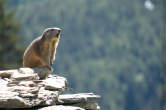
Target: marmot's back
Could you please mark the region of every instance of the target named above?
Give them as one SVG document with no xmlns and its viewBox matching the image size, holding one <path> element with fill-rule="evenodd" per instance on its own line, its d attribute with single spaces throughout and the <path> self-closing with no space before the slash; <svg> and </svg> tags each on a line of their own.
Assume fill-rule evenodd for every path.
<svg viewBox="0 0 166 110">
<path fill-rule="evenodd" d="M 32 42 L 27 48 L 24 53 L 23 58 L 23 66 L 26 67 L 32 67 L 30 68 L 37 67 L 41 67 L 41 65 L 38 57 L 39 57 L 37 50 L 38 52 L 37 48 L 38 50 L 40 48 L 39 44 L 41 43 L 39 43 L 41 39 L 41 37 L 39 37 L 37 38 L 33 41 Z"/>
</svg>

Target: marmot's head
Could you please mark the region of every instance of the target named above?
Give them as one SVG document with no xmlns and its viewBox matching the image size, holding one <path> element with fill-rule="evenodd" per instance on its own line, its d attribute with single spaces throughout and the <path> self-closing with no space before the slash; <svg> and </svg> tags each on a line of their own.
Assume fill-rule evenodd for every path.
<svg viewBox="0 0 166 110">
<path fill-rule="evenodd" d="M 61 29 L 59 28 L 53 27 L 55 28 L 48 28 L 44 30 L 42 37 L 45 39 L 51 40 L 54 39 L 59 39 L 60 37 Z"/>
</svg>

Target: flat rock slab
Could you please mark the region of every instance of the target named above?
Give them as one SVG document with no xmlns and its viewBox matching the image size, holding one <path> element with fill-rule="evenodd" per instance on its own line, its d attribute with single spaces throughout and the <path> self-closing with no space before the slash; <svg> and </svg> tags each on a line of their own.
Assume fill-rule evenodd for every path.
<svg viewBox="0 0 166 110">
<path fill-rule="evenodd" d="M 34 109 L 37 110 L 85 110 L 85 109 L 78 107 L 68 106 L 58 105 L 60 106 L 56 105 L 58 106 L 52 106 L 46 107 L 39 109 Z"/>
<path fill-rule="evenodd" d="M 62 101 L 57 103 L 63 105 L 68 105 L 80 107 L 88 110 L 99 110 L 100 108 L 96 102 L 100 97 L 99 95 L 95 95 L 92 93 L 81 93 L 77 94 L 69 94 L 61 95 L 59 96 L 59 100 L 60 100 Z"/>
<path fill-rule="evenodd" d="M 66 88 L 67 82 L 66 78 L 55 75 L 54 76 L 50 75 L 47 79 L 43 80 L 45 84 L 45 89 L 48 90 L 53 90 L 64 91 Z"/>
<path fill-rule="evenodd" d="M 59 102 L 59 104 L 72 104 L 76 103 L 89 102 L 96 102 L 99 98 L 100 100 L 100 96 L 99 95 L 95 95 L 92 93 L 80 93 L 78 94 L 67 94 L 59 95 L 59 99 L 63 102 Z"/>
</svg>

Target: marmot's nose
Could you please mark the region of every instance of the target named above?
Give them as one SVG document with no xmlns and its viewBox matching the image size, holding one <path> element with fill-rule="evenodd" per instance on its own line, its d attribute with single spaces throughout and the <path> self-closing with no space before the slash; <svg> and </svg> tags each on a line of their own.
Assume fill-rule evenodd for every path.
<svg viewBox="0 0 166 110">
<path fill-rule="evenodd" d="M 61 31 L 61 29 L 59 27 L 57 30 L 57 33 L 60 33 Z"/>
</svg>

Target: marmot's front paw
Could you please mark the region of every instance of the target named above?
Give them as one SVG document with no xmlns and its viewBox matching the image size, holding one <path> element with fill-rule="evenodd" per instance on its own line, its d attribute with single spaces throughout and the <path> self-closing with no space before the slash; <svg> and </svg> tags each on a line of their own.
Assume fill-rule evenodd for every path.
<svg viewBox="0 0 166 110">
<path fill-rule="evenodd" d="M 54 70 L 51 66 L 51 72 L 55 71 Z"/>
</svg>

